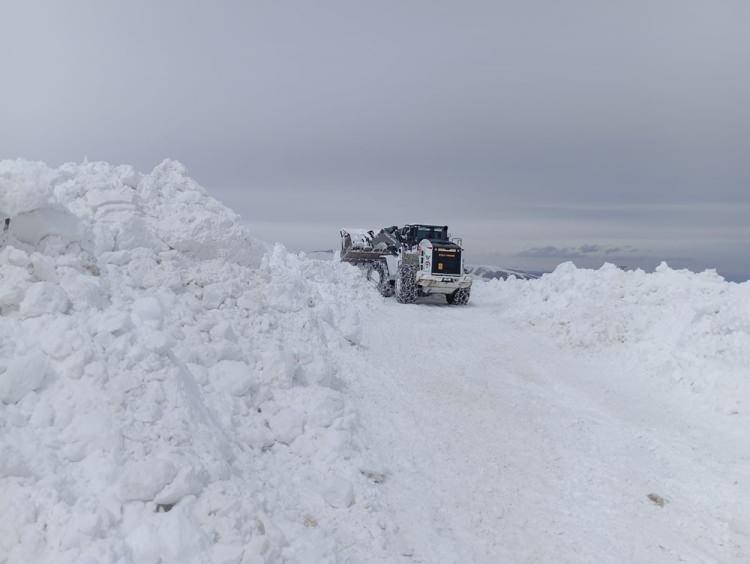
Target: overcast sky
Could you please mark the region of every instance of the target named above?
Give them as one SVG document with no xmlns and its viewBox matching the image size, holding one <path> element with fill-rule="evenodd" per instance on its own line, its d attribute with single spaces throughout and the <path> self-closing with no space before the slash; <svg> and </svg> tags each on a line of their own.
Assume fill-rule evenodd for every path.
<svg viewBox="0 0 750 564">
<path fill-rule="evenodd" d="M 750 277 L 750 7 L 748 0 L 669 0 L 367 1 L 64 1 L 2 0 L 0 10 L 0 156 L 39 159 L 54 164 L 85 158 L 132 164 L 147 171 L 166 156 L 182 161 L 202 184 L 241 214 L 261 237 L 306 250 L 336 247 L 339 226 L 376 227 L 408 222 L 448 223 L 461 236 L 474 262 L 543 269 L 568 258 L 587 266 L 603 260 L 650 267 L 662 258 L 695 269 L 714 267 L 735 279 Z"/>
</svg>

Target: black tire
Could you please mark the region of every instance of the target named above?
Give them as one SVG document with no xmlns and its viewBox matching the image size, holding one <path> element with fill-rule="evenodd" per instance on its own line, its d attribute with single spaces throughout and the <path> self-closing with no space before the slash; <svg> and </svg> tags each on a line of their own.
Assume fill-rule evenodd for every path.
<svg viewBox="0 0 750 564">
<path fill-rule="evenodd" d="M 448 304 L 461 305 L 466 305 L 470 298 L 470 288 L 459 288 L 451 294 L 446 294 L 446 299 Z"/>
<path fill-rule="evenodd" d="M 414 266 L 408 265 L 401 265 L 399 268 L 396 280 L 395 290 L 397 301 L 406 304 L 415 302 L 417 297 L 416 274 L 416 270 Z"/>
<path fill-rule="evenodd" d="M 389 278 L 387 266 L 384 262 L 379 262 L 370 265 L 366 274 L 367 279 L 375 286 L 383 297 L 392 297 L 394 292 L 393 286 Z"/>
<path fill-rule="evenodd" d="M 377 287 L 379 291 L 382 296 L 387 298 L 393 296 L 395 291 L 394 286 L 387 278 Z"/>
</svg>

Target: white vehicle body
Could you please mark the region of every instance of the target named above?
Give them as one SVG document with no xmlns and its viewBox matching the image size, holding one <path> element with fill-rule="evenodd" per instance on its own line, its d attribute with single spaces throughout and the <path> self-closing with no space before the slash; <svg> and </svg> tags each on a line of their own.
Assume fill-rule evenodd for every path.
<svg viewBox="0 0 750 564">
<path fill-rule="evenodd" d="M 463 257 L 459 250 L 458 267 L 458 273 L 441 274 L 439 269 L 441 262 L 434 255 L 434 244 L 425 238 L 418 244 L 419 262 L 419 268 L 416 273 L 416 283 L 422 294 L 450 294 L 459 288 L 471 288 L 472 280 L 470 275 L 464 273 Z M 447 248 L 440 251 L 446 252 Z"/>
</svg>

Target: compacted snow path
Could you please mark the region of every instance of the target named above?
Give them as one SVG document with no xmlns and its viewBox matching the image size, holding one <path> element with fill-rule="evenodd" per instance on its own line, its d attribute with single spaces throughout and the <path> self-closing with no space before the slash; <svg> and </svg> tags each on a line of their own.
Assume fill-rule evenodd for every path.
<svg viewBox="0 0 750 564">
<path fill-rule="evenodd" d="M 479 299 L 467 308 L 448 307 L 437 301 L 407 307 L 388 300 L 368 318 L 362 344 L 371 371 L 360 372 L 356 380 L 363 428 L 370 430 L 370 457 L 381 460 L 384 495 L 391 506 L 400 559 L 422 562 L 618 562 L 741 561 L 748 553 L 747 536 L 734 534 L 748 507 L 740 507 L 737 456 L 746 448 L 738 422 L 729 415 L 708 410 L 693 413 L 679 407 L 675 397 L 661 396 L 626 366 L 563 350 L 549 338 L 503 317 L 503 307 Z"/>
</svg>

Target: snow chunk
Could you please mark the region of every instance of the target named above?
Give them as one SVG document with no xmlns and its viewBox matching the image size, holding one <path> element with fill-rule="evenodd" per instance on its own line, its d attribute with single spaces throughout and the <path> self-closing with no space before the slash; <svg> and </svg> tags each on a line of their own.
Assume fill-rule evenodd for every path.
<svg viewBox="0 0 750 564">
<path fill-rule="evenodd" d="M 209 333 L 213 341 L 220 341 L 222 340 L 229 341 L 233 343 L 237 342 L 237 337 L 232 329 L 231 325 L 225 322 L 222 322 L 212 327 Z"/>
<path fill-rule="evenodd" d="M 0 308 L 15 307 L 23 300 L 23 289 L 18 286 L 14 286 L 9 284 L 0 288 Z"/>
<path fill-rule="evenodd" d="M 143 248 L 152 249 L 156 251 L 163 251 L 168 249 L 168 246 L 162 241 L 149 228 L 145 218 L 138 215 L 131 215 L 117 223 L 117 250 L 131 250 L 139 248 Z"/>
<path fill-rule="evenodd" d="M 256 389 L 258 383 L 256 373 L 245 362 L 232 360 L 222 360 L 210 369 L 210 379 L 215 382 L 218 388 L 226 391 L 235 396 L 242 396 Z"/>
<path fill-rule="evenodd" d="M 291 408 L 283 408 L 269 419 L 269 424 L 274 437 L 277 441 L 288 445 L 303 433 L 304 425 L 304 416 L 297 411 Z"/>
<path fill-rule="evenodd" d="M 119 497 L 124 501 L 132 501 L 136 500 L 145 501 L 153 500 L 157 493 L 163 489 L 174 479 L 178 471 L 174 464 L 166 460 L 159 459 L 128 463 L 119 482 Z"/>
<path fill-rule="evenodd" d="M 352 483 L 347 480 L 338 476 L 334 476 L 328 480 L 323 489 L 322 495 L 327 504 L 335 508 L 347 508 L 354 504 L 355 498 Z"/>
<path fill-rule="evenodd" d="M 188 495 L 196 495 L 200 493 L 207 483 L 208 477 L 204 469 L 197 469 L 190 465 L 180 469 L 178 474 L 170 484 L 154 498 L 154 502 L 158 504 L 175 504 L 184 497 Z"/>
<path fill-rule="evenodd" d="M 209 309 L 217 309 L 224 301 L 228 293 L 227 285 L 223 283 L 215 283 L 206 286 L 203 290 L 203 295 L 202 299 L 204 306 Z"/>
<path fill-rule="evenodd" d="M 10 360 L 4 372 L 0 374 L 0 401 L 7 404 L 18 402 L 30 392 L 38 389 L 43 385 L 49 369 L 46 356 L 42 352 L 38 351 L 22 356 L 18 356 Z"/>
<path fill-rule="evenodd" d="M 110 252 L 104 252 L 100 254 L 100 258 L 104 263 L 111 264 L 119 266 L 125 265 L 131 261 L 131 253 L 128 251 L 112 251 Z"/>
<path fill-rule="evenodd" d="M 16 266 L 23 267 L 29 266 L 30 258 L 28 254 L 22 250 L 14 248 L 13 246 L 8 246 L 0 252 L 0 263 L 5 263 Z"/>
<path fill-rule="evenodd" d="M 20 305 L 20 310 L 21 314 L 27 317 L 32 317 L 47 314 L 64 313 L 70 308 L 70 302 L 67 293 L 58 285 L 44 281 L 32 284 L 27 290 L 23 300 Z"/>
<path fill-rule="evenodd" d="M 332 393 L 323 397 L 315 406 L 308 417 L 309 424 L 325 428 L 331 426 L 333 422 L 344 414 L 345 405 L 342 397 Z"/>
<path fill-rule="evenodd" d="M 131 188 L 124 186 L 123 187 L 106 189 L 95 189 L 88 192 L 86 196 L 87 202 L 90 207 L 94 209 L 107 205 L 118 204 L 132 204 L 134 197 L 134 193 Z"/>
<path fill-rule="evenodd" d="M 83 230 L 77 218 L 73 215 L 64 210 L 50 207 L 36 209 L 23 213 L 11 218 L 10 229 L 10 234 L 19 240 L 29 244 L 36 245 L 46 237 L 55 236 L 59 237 L 67 243 L 80 241 L 83 237 Z"/>
<path fill-rule="evenodd" d="M 156 298 L 150 296 L 137 299 L 133 304 L 132 313 L 133 322 L 137 325 L 142 324 L 154 329 L 160 329 L 162 325 L 164 313 L 161 304 Z"/>
<path fill-rule="evenodd" d="M 95 330 L 98 332 L 104 332 L 116 334 L 121 334 L 132 327 L 131 317 L 127 313 L 116 310 L 109 310 L 99 319 Z"/>
<path fill-rule="evenodd" d="M 25 212 L 48 205 L 53 198 L 51 179 L 52 173 L 42 162 L 15 161 L 5 160 L 0 162 L 0 217 L 13 217 Z"/>
<path fill-rule="evenodd" d="M 204 530 L 195 528 L 194 519 L 190 511 L 176 508 L 171 511 L 162 515 L 151 515 L 135 514 L 127 516 L 132 529 L 129 528 L 125 543 L 129 558 L 128 562 L 139 563 L 176 563 L 209 562 L 203 556 L 210 545 L 211 540 Z"/>
<path fill-rule="evenodd" d="M 33 275 L 40 281 L 56 282 L 57 280 L 56 268 L 54 260 L 50 257 L 39 253 L 33 253 L 30 258 L 31 262 L 31 267 Z"/>
<path fill-rule="evenodd" d="M 25 291 L 30 281 L 30 277 L 26 268 L 12 265 L 7 265 L 0 268 L 0 308 L 14 308 L 18 306 L 23 299 Z"/>
</svg>

